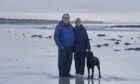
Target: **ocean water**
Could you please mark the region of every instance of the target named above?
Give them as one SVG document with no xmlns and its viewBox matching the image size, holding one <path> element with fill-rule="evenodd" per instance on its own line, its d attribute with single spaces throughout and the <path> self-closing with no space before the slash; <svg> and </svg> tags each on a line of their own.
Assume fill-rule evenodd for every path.
<svg viewBox="0 0 140 84">
<path fill-rule="evenodd" d="M 93 30 L 102 31 L 140 31 L 140 27 L 114 27 L 112 28 L 111 26 L 125 25 L 129 25 L 127 26 L 132 25 L 138 25 L 140 24 L 124 23 L 126 24 L 122 23 L 103 23 L 101 24 L 83 24 L 87 30 L 91 30 L 95 31 Z M 2 24 L 1 23 L 0 28 L 5 28 L 3 29 L 10 28 L 17 28 L 21 29 L 28 28 L 43 29 L 48 29 L 53 30 L 56 26 L 58 24 L 48 24 L 44 25 L 46 24 L 42 25 L 40 25 L 36 24 L 38 25 L 34 24 Z M 75 26 L 75 24 L 71 24 L 74 26 Z"/>
</svg>

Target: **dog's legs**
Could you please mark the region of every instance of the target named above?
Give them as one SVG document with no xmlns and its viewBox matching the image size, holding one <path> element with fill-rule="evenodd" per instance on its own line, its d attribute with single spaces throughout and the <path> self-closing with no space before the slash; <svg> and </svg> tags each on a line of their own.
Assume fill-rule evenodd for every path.
<svg viewBox="0 0 140 84">
<path fill-rule="evenodd" d="M 90 68 L 88 68 L 88 78 L 86 79 L 90 79 Z"/>
<path fill-rule="evenodd" d="M 92 72 L 91 79 L 95 78 L 94 77 L 94 67 L 92 67 Z"/>
<path fill-rule="evenodd" d="M 98 70 L 99 74 L 99 78 L 101 78 L 100 67 L 100 65 L 97 65 Z"/>
</svg>

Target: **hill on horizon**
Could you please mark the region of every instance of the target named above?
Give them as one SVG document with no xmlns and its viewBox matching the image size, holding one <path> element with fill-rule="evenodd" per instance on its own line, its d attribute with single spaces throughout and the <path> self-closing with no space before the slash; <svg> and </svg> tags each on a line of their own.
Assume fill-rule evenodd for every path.
<svg viewBox="0 0 140 84">
<path fill-rule="evenodd" d="M 55 24 L 59 22 L 59 20 L 52 20 L 38 19 L 23 19 L 9 18 L 0 18 L 0 24 Z M 85 20 L 87 21 L 81 21 L 84 23 L 88 24 L 95 23 L 93 24 L 101 23 L 105 23 L 102 21 L 89 21 Z M 74 23 L 74 21 L 71 21 L 71 23 Z"/>
</svg>

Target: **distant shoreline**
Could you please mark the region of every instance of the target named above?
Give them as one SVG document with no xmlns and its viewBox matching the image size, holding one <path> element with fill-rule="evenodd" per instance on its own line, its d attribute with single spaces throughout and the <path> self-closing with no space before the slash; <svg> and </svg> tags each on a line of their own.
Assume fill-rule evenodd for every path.
<svg viewBox="0 0 140 84">
<path fill-rule="evenodd" d="M 0 24 L 56 24 L 60 21 L 58 20 L 51 20 L 37 19 L 20 19 L 6 18 L 0 18 Z M 100 24 L 105 22 L 102 21 L 83 21 L 83 23 L 90 24 Z M 71 23 L 74 23 L 74 21 L 71 21 Z"/>
</svg>

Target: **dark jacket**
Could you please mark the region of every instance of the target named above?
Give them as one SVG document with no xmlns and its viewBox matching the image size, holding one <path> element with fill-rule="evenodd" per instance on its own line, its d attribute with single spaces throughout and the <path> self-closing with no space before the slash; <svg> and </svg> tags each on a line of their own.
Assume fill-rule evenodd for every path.
<svg viewBox="0 0 140 84">
<path fill-rule="evenodd" d="M 88 35 L 85 28 L 84 28 L 82 24 L 78 30 L 75 26 L 74 32 L 75 38 L 74 47 L 74 51 L 77 52 L 86 52 L 87 49 L 90 49 L 90 44 L 89 40 Z"/>
<path fill-rule="evenodd" d="M 54 34 L 54 39 L 58 47 L 58 48 L 67 47 L 73 47 L 74 45 L 74 29 L 72 25 L 70 24 L 66 25 L 62 22 L 64 21 L 60 21 L 58 25 L 56 26 Z"/>
</svg>

